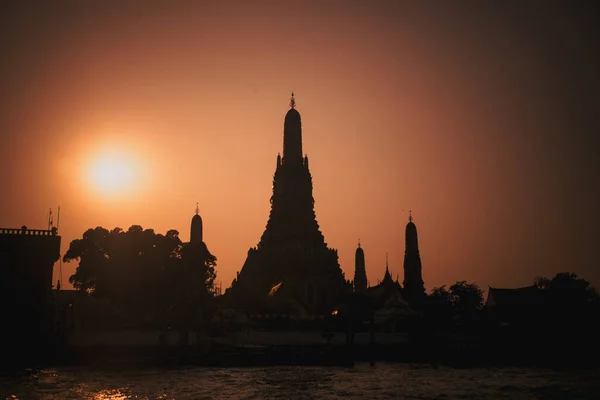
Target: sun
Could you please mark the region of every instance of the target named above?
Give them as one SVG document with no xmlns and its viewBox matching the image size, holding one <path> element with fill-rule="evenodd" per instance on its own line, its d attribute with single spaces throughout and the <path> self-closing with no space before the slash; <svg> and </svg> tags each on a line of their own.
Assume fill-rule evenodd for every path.
<svg viewBox="0 0 600 400">
<path fill-rule="evenodd" d="M 99 155 L 91 162 L 88 175 L 89 181 L 93 189 L 102 194 L 111 195 L 123 194 L 130 191 L 136 182 L 136 178 L 139 178 L 137 169 L 134 160 L 129 156 L 115 152 Z"/>
</svg>

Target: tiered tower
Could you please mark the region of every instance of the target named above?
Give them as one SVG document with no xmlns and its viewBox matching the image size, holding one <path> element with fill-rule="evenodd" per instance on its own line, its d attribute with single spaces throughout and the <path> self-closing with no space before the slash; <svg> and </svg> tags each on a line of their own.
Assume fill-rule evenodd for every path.
<svg viewBox="0 0 600 400">
<path fill-rule="evenodd" d="M 354 284 L 354 288 L 355 292 L 359 292 L 367 289 L 367 280 L 365 262 L 365 257 L 363 249 L 362 249 L 359 240 L 358 247 L 356 250 L 355 257 L 355 265 Z"/>
<path fill-rule="evenodd" d="M 406 227 L 405 242 L 404 275 L 404 281 L 403 283 L 405 296 L 410 304 L 418 308 L 423 302 L 425 291 L 422 276 L 422 268 L 418 245 L 418 241 L 417 230 L 413 220 L 411 212 L 409 212 L 409 221 Z"/>
<path fill-rule="evenodd" d="M 298 299 L 301 299 L 308 309 L 316 313 L 327 306 L 347 285 L 338 263 L 338 251 L 328 247 L 320 230 L 315 216 L 312 181 L 307 157 L 302 155 L 302 140 L 301 117 L 296 108 L 294 94 L 292 93 L 290 108 L 285 117 L 284 123 L 283 156 L 278 155 L 275 174 L 273 180 L 273 194 L 271 198 L 271 212 L 264 232 L 257 247 L 250 249 L 242 269 L 232 284 L 231 293 L 237 304 L 251 308 L 252 299 L 267 295 L 273 286 L 282 283 L 287 293 Z"/>
</svg>

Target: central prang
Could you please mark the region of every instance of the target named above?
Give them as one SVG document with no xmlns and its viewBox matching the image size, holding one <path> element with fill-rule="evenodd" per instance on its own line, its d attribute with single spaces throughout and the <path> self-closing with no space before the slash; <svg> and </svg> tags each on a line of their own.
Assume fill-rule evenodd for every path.
<svg viewBox="0 0 600 400">
<path fill-rule="evenodd" d="M 327 312 L 335 298 L 351 288 L 339 266 L 337 250 L 328 248 L 315 217 L 312 181 L 307 156 L 302 157 L 302 140 L 301 117 L 295 107 L 296 103 L 292 92 L 290 108 L 285 117 L 284 124 L 284 141 L 283 158 L 278 154 L 274 177 L 270 216 L 258 246 L 249 250 L 247 259 L 237 277 L 233 282 L 229 294 L 237 307 L 252 312 L 264 312 L 266 307 L 274 311 L 293 313 L 297 312 L 312 315 L 321 315 Z"/>
</svg>

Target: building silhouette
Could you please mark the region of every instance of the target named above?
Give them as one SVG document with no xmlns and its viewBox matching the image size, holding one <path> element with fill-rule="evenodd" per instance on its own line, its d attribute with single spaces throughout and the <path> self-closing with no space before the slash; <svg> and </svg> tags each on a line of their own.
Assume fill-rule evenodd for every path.
<svg viewBox="0 0 600 400">
<path fill-rule="evenodd" d="M 423 303 L 425 292 L 424 283 L 422 277 L 422 266 L 419 252 L 417 230 L 412 218 L 412 214 L 409 211 L 409 221 L 406 226 L 405 243 L 404 272 L 404 279 L 403 283 L 404 291 L 404 295 L 407 301 L 414 307 L 419 307 Z"/>
<path fill-rule="evenodd" d="M 364 251 L 359 243 L 355 256 L 355 269 L 354 290 L 357 295 L 363 292 L 370 300 L 371 305 L 383 313 L 390 312 L 390 308 L 393 303 L 396 310 L 395 316 L 401 319 L 415 317 L 422 308 L 425 296 L 424 284 L 422 278 L 422 269 L 418 246 L 417 230 L 412 218 L 412 214 L 409 214 L 409 221 L 406 227 L 404 269 L 404 283 L 400 284 L 398 277 L 394 280 L 389 268 L 388 254 L 386 252 L 385 265 L 385 273 L 375 286 L 368 286 L 367 282 Z M 382 311 L 387 307 L 387 311 Z"/>
<path fill-rule="evenodd" d="M 3 327 L 3 340 L 0 349 L 3 356 L 2 363 L 7 366 L 44 360 L 51 348 L 53 332 L 53 322 L 52 277 L 54 263 L 60 259 L 60 238 L 56 227 L 46 230 L 28 229 L 24 226 L 16 229 L 0 228 L 0 258 L 2 265 L 0 272 L 0 306 L 2 311 Z"/>
<path fill-rule="evenodd" d="M 355 270 L 353 283 L 355 292 L 359 292 L 363 291 L 367 289 L 367 279 L 365 261 L 365 257 L 363 249 L 362 249 L 359 240 L 358 246 L 355 253 Z"/>
<path fill-rule="evenodd" d="M 307 155 L 303 157 L 301 117 L 296 107 L 295 99 L 292 92 L 289 110 L 284 120 L 283 157 L 278 153 L 273 181 L 273 193 L 270 200 L 271 209 L 266 228 L 257 247 L 249 249 L 246 261 L 228 292 L 237 307 L 249 309 L 260 309 L 260 300 L 272 293 L 294 299 L 295 303 L 301 303 L 310 314 L 325 313 L 335 297 L 344 291 L 351 290 L 350 284 L 346 281 L 339 265 L 337 250 L 328 247 L 320 230 L 315 216 L 312 180 Z M 277 291 L 271 291 L 276 285 Z"/>
</svg>

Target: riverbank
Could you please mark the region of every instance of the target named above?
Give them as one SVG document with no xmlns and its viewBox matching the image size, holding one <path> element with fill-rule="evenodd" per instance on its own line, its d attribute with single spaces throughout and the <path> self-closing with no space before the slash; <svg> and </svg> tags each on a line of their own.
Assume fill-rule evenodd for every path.
<svg viewBox="0 0 600 400">
<path fill-rule="evenodd" d="M 64 348 L 50 364 L 55 365 L 150 365 L 170 366 L 191 365 L 213 367 L 313 366 L 341 366 L 352 367 L 356 362 L 374 363 L 388 362 L 395 363 L 419 363 L 464 368 L 488 366 L 507 366 L 522 367 L 527 366 L 560 368 L 566 366 L 573 368 L 598 368 L 597 360 L 591 357 L 581 357 L 580 352 L 571 352 L 567 349 L 549 351 L 543 348 L 529 348 L 521 346 L 491 345 L 461 346 L 417 345 L 413 343 L 385 344 L 352 344 L 270 345 L 244 345 L 236 346 L 212 341 L 209 349 L 200 349 L 196 346 L 177 346 L 162 350 L 156 346 L 114 346 L 100 345 L 83 348 Z"/>
<path fill-rule="evenodd" d="M 190 334 L 182 336 L 176 332 L 160 341 L 156 333 L 125 332 L 79 333 L 36 360 L 24 363 L 17 358 L 2 367 L 9 372 L 35 366 L 73 365 L 78 366 L 178 366 L 191 365 L 211 367 L 231 367 L 296 366 L 351 366 L 358 362 L 375 363 L 387 362 L 398 363 L 420 363 L 465 368 L 484 366 L 538 366 L 584 368 L 596 368 L 598 360 L 586 355 L 598 354 L 598 343 L 564 341 L 560 342 L 546 338 L 533 337 L 525 338 L 452 333 L 428 335 L 412 335 L 400 332 L 392 333 L 379 332 L 372 336 L 368 333 L 358 331 L 350 339 L 344 334 L 323 333 L 319 331 L 268 331 L 254 330 L 237 332 L 229 335 L 210 337 L 205 334 Z"/>
</svg>

